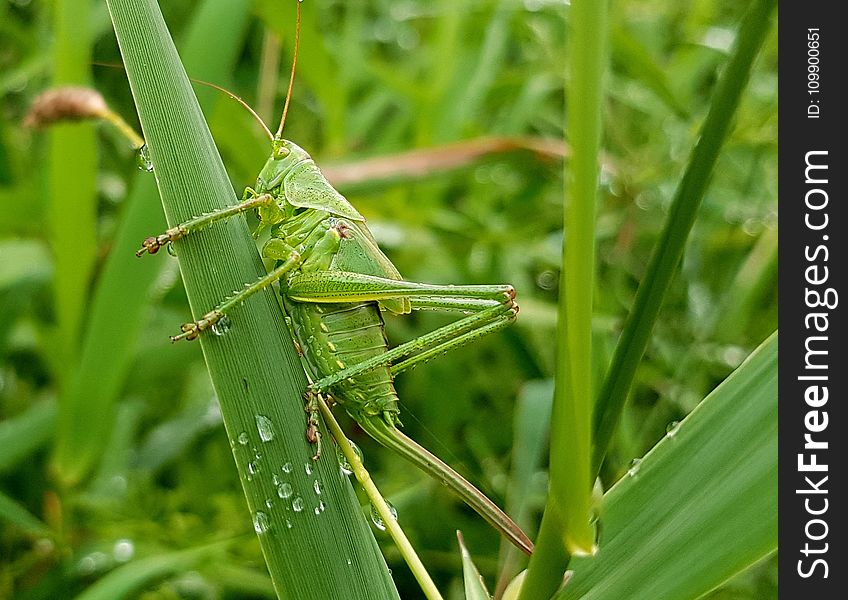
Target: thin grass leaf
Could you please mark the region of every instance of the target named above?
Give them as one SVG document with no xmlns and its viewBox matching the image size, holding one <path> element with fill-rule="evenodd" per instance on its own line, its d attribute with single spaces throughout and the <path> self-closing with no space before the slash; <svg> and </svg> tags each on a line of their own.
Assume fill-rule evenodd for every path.
<svg viewBox="0 0 848 600">
<path fill-rule="evenodd" d="M 677 190 L 664 228 L 638 290 L 633 306 L 618 343 L 606 378 L 598 396 L 594 417 L 593 473 L 598 472 L 623 409 L 638 365 L 643 355 L 666 293 L 674 276 L 699 207 L 708 186 L 719 153 L 727 136 L 752 67 L 766 34 L 771 27 L 771 15 L 776 4 L 776 0 L 754 0 L 742 21 L 730 59 L 719 81 L 699 138 Z"/>
<path fill-rule="evenodd" d="M 634 79 L 642 83 L 682 120 L 688 118 L 688 111 L 675 94 L 669 82 L 668 74 L 658 65 L 646 47 L 623 27 L 619 25 L 612 29 L 611 41 L 612 57 L 613 61 L 619 63 L 625 72 L 629 72 Z"/>
<path fill-rule="evenodd" d="M 557 600 L 596 600 L 630 598 L 698 598 L 777 549 L 777 336 L 776 332 L 674 429 L 605 495 L 601 551 L 593 560 L 574 559 L 574 576 Z"/>
<path fill-rule="evenodd" d="M 149 291 L 162 268 L 162 261 L 140 260 L 133 255 L 141 239 L 166 227 L 158 201 L 154 177 L 144 171 L 136 176 L 115 239 L 92 299 L 79 364 L 60 401 L 61 419 L 53 470 L 65 485 L 72 485 L 85 477 L 102 455 L 115 419 L 114 404 L 128 373 L 149 302 Z M 213 81 L 225 81 L 240 48 L 250 4 L 247 0 L 230 1 L 206 0 L 191 25 L 182 52 L 188 70 L 197 77 Z M 209 106 L 221 97 L 213 89 L 198 90 Z M 217 40 L 210 51 L 208 40 L 213 38 Z M 218 37 L 222 30 L 228 31 L 229 35 Z"/>
<path fill-rule="evenodd" d="M 31 514 L 28 510 L 12 499 L 0 491 L 0 522 L 5 521 L 10 523 L 33 535 L 40 536 L 50 536 L 51 532 L 50 528 L 38 518 Z"/>
<path fill-rule="evenodd" d="M 512 516 L 517 524 L 525 531 L 531 530 L 531 518 L 530 493 L 533 489 L 532 482 L 534 476 L 542 467 L 542 462 L 549 434 L 551 407 L 553 395 L 553 380 L 539 380 L 528 382 L 522 389 L 516 402 L 513 432 L 514 430 L 510 478 L 506 498 L 506 512 Z M 495 592 L 495 597 L 500 597 L 510 580 L 515 577 L 524 561 L 523 556 L 512 544 L 502 541 L 501 548 L 501 568 Z"/>
<path fill-rule="evenodd" d="M 218 397 L 239 474 L 255 528 L 278 596 L 297 598 L 398 598 L 397 593 L 348 480 L 343 477 L 334 452 L 325 452 L 317 462 L 310 459 L 315 450 L 304 440 L 305 422 L 301 395 L 307 383 L 273 291 L 269 287 L 230 312 L 230 329 L 222 335 L 204 335 L 199 339 Z M 146 139 L 169 225 L 236 202 L 235 195 L 156 3 L 152 0 L 107 0 Z M 229 294 L 265 273 L 244 219 L 239 216 L 177 241 L 175 247 L 193 315 L 202 315 Z"/>
<path fill-rule="evenodd" d="M 221 553 L 231 542 L 227 541 L 182 551 L 168 553 L 132 561 L 112 571 L 76 597 L 76 600 L 115 600 L 131 597 L 153 582 L 173 574 L 190 569 L 204 559 L 212 555 Z"/>
<path fill-rule="evenodd" d="M 56 422 L 57 408 L 56 402 L 51 400 L 35 403 L 23 413 L 13 418 L 0 422 L 0 469 L 0 474 L 12 468 L 48 441 L 53 434 Z"/>
<path fill-rule="evenodd" d="M 49 207 L 47 219 L 54 264 L 54 303 L 58 328 L 53 360 L 60 376 L 69 375 L 68 365 L 73 365 L 90 285 L 89 279 L 94 266 L 97 236 L 96 219 L 96 170 L 97 164 L 94 125 L 90 123 L 60 124 L 49 132 L 49 154 L 48 185 Z M 89 28 L 91 0 L 58 0 L 54 5 L 53 85 L 72 84 L 84 85 L 89 82 L 92 44 Z"/>
<path fill-rule="evenodd" d="M 484 580 L 477 569 L 469 552 L 465 545 L 463 537 L 460 531 L 457 531 L 457 537 L 462 559 L 465 596 L 465 600 L 491 600 L 491 597 L 486 588 Z"/>
</svg>

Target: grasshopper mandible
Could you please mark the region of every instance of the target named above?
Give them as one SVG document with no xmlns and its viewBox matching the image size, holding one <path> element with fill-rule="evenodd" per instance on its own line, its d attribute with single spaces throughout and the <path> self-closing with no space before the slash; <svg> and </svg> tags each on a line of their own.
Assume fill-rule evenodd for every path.
<svg viewBox="0 0 848 600">
<path fill-rule="evenodd" d="M 404 281 L 395 266 L 380 250 L 363 217 L 327 180 L 307 152 L 282 136 L 296 66 L 299 29 L 299 18 L 294 58 L 283 115 L 276 135 L 262 124 L 271 141 L 271 154 L 258 176 L 254 188 L 247 187 L 239 204 L 188 220 L 155 237 L 146 238 L 136 255 L 155 254 L 160 248 L 214 223 L 248 211 L 257 211 L 261 227 L 270 227 L 271 236 L 262 249 L 262 257 L 275 261 L 275 268 L 195 321 L 182 325 L 182 332 L 171 340 L 192 340 L 225 319 L 230 309 L 277 281 L 282 304 L 311 382 L 305 395 L 309 415 L 306 434 L 309 443 L 319 444 L 317 395 L 323 395 L 338 404 L 376 441 L 396 452 L 453 490 L 457 495 L 526 553 L 531 553 L 534 545 L 519 527 L 485 495 L 437 457 L 399 431 L 398 397 L 393 384 L 394 376 L 419 363 L 502 328 L 514 320 L 518 311 L 511 285 L 436 285 Z M 403 315 L 420 308 L 460 311 L 464 316 L 457 321 L 393 348 L 388 348 L 381 311 Z"/>
</svg>

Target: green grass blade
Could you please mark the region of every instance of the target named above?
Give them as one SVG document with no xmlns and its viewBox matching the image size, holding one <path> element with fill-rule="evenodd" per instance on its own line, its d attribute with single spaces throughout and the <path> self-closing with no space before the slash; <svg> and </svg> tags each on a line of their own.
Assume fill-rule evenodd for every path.
<svg viewBox="0 0 848 600">
<path fill-rule="evenodd" d="M 202 560 L 225 549 L 231 542 L 221 542 L 211 545 L 153 556 L 133 561 L 112 571 L 76 597 L 76 600 L 113 600 L 132 597 L 152 582 L 162 578 L 191 568 Z"/>
<path fill-rule="evenodd" d="M 534 553 L 519 598 L 531 600 L 550 597 L 559 586 L 571 556 L 591 554 L 594 550 L 594 529 L 590 522 L 592 483 L 591 469 L 592 383 L 592 325 L 595 260 L 595 214 L 602 126 L 603 80 L 607 62 L 607 2 L 574 1 L 570 9 L 568 22 L 570 26 L 566 129 L 573 152 L 565 171 L 566 193 L 564 204 L 564 238 L 557 325 L 557 356 L 550 440 L 550 490 Z"/>
<path fill-rule="evenodd" d="M 590 474 L 592 398 L 591 330 L 595 256 L 595 215 L 601 134 L 602 81 L 606 66 L 607 7 L 605 2 L 575 2 L 571 7 L 570 74 L 567 95 L 567 130 L 573 153 L 566 167 L 565 238 L 560 290 L 558 353 L 551 437 L 550 475 L 552 492 L 562 524 L 565 546 L 570 553 L 587 554 L 593 552 L 594 536 L 590 523 L 592 478 Z"/>
<path fill-rule="evenodd" d="M 0 522 L 5 521 L 13 524 L 27 532 L 39 536 L 49 536 L 51 532 L 49 527 L 39 519 L 33 515 L 21 505 L 4 494 L 0 491 Z"/>
<path fill-rule="evenodd" d="M 9 470 L 46 442 L 52 435 L 55 427 L 57 410 L 56 402 L 51 400 L 35 403 L 23 413 L 13 418 L 0 422 L 0 469 L 0 473 Z"/>
<path fill-rule="evenodd" d="M 47 218 L 54 263 L 54 303 L 58 328 L 57 343 L 55 347 L 54 365 L 72 365 L 84 314 L 95 257 L 97 236 L 96 225 L 96 175 L 97 163 L 94 125 L 90 123 L 56 125 L 49 133 L 49 158 L 48 185 L 49 207 Z M 84 85 L 90 81 L 91 48 L 92 44 L 89 28 L 91 2 L 87 0 L 58 0 L 53 7 L 55 35 L 53 53 L 53 85 Z"/>
<path fill-rule="evenodd" d="M 601 550 L 593 560 L 576 560 L 571 564 L 576 574 L 557 599 L 697 598 L 777 549 L 777 336 L 776 332 L 641 461 L 636 472 L 618 482 L 605 496 Z"/>
<path fill-rule="evenodd" d="M 277 594 L 294 598 L 397 598 L 397 593 L 348 481 L 342 476 L 334 452 L 326 452 L 318 462 L 310 460 L 314 450 L 304 439 L 305 421 L 301 394 L 306 386 L 305 377 L 271 288 L 231 310 L 231 328 L 224 336 L 202 335 L 200 342 L 220 403 L 221 411 L 250 510 L 253 521 Z M 107 0 L 154 168 L 169 225 L 236 202 L 235 195 L 156 3 L 152 0 Z M 202 315 L 226 296 L 265 273 L 244 219 L 236 217 L 176 242 L 175 247 L 193 315 Z M 292 494 L 284 499 L 277 488 L 283 482 L 291 484 Z"/>
<path fill-rule="evenodd" d="M 525 384 L 516 401 L 513 430 L 514 432 L 509 486 L 506 495 L 506 511 L 524 531 L 531 531 L 534 524 L 532 520 L 532 508 L 529 497 L 533 487 L 533 478 L 541 468 L 549 433 L 553 388 L 553 380 L 535 380 Z M 501 568 L 495 593 L 499 597 L 510 580 L 517 575 L 520 565 L 524 563 L 523 556 L 517 548 L 504 540 L 501 545 L 500 560 Z"/>
<path fill-rule="evenodd" d="M 133 253 L 145 237 L 166 227 L 158 201 L 154 176 L 145 172 L 137 175 L 109 256 L 105 264 L 92 300 L 78 367 L 60 399 L 61 418 L 53 469 L 62 484 L 71 485 L 84 478 L 102 454 L 115 418 L 114 404 L 127 375 L 149 302 L 149 290 L 162 268 L 161 261 L 139 260 Z M 207 0 L 200 8 L 182 48 L 187 68 L 194 76 L 216 82 L 224 81 L 229 75 L 238 52 L 249 12 L 249 2 L 245 0 L 231 1 Z M 202 88 L 207 105 L 225 96 L 214 90 Z M 230 34 L 217 40 L 212 51 L 207 40 L 218 36 L 224 28 Z"/>
<path fill-rule="evenodd" d="M 597 473 L 621 415 L 638 365 L 647 345 L 666 292 L 676 272 L 689 234 L 708 185 L 719 153 L 727 136 L 752 66 L 764 39 L 771 26 L 771 14 L 776 4 L 776 0 L 754 0 L 742 21 L 730 59 L 719 81 L 707 116 L 683 177 L 676 191 L 667 221 L 638 290 L 634 304 L 616 348 L 609 371 L 598 396 L 594 417 L 594 432 L 593 470 Z"/>
<path fill-rule="evenodd" d="M 471 556 L 464 542 L 461 532 L 457 531 L 457 537 L 461 553 L 463 568 L 463 576 L 465 595 L 465 600 L 490 600 L 491 598 L 486 587 L 483 579 L 475 565 Z"/>
</svg>

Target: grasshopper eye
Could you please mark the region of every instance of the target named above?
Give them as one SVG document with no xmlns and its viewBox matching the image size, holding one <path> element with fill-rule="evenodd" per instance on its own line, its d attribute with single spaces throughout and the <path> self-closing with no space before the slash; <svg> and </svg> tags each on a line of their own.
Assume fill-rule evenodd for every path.
<svg viewBox="0 0 848 600">
<path fill-rule="evenodd" d="M 281 143 L 274 142 L 272 153 L 274 159 L 279 160 L 286 157 L 291 153 L 290 149 Z"/>
</svg>

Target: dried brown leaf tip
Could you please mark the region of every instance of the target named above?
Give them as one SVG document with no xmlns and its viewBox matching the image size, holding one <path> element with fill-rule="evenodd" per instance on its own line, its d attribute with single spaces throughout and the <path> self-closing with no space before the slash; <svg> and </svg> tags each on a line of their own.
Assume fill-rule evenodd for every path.
<svg viewBox="0 0 848 600">
<path fill-rule="evenodd" d="M 110 112 L 102 95 L 93 89 L 82 87 L 61 87 L 45 91 L 36 98 L 29 112 L 23 120 L 23 124 L 28 127 L 42 127 L 56 123 L 69 120 L 73 121 L 91 118 L 103 118 Z"/>
</svg>

